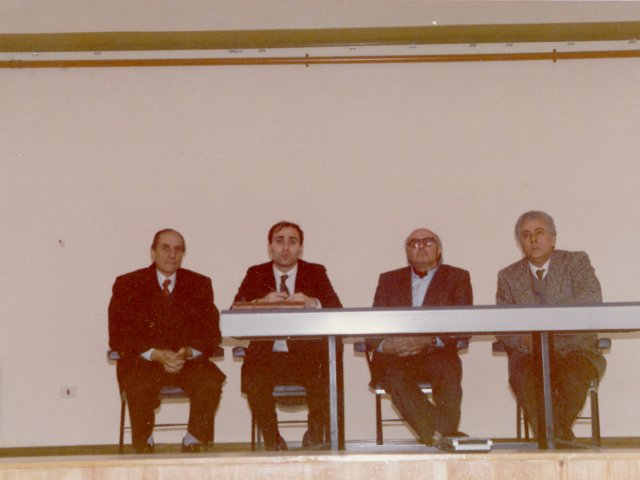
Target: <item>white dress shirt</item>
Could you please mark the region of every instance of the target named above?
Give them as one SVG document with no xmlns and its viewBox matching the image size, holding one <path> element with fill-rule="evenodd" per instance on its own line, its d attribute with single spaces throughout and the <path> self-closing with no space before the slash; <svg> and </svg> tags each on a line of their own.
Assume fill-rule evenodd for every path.
<svg viewBox="0 0 640 480">
<path fill-rule="evenodd" d="M 292 269 L 287 272 L 282 272 L 277 269 L 275 265 L 273 267 L 273 271 L 275 278 L 276 290 L 280 292 L 281 278 L 284 275 L 288 275 L 288 279 L 284 280 L 290 295 L 295 294 L 295 282 L 297 274 L 297 263 Z M 272 351 L 277 352 L 288 352 L 288 346 L 286 340 L 282 339 L 274 341 L 273 347 Z"/>
<path fill-rule="evenodd" d="M 540 267 L 536 266 L 530 262 L 529 263 L 529 267 L 534 277 L 537 278 L 537 271 L 542 269 L 543 270 L 543 274 L 542 279 L 545 279 L 548 273 L 550 262 L 550 257 L 545 263 L 544 265 Z"/>
</svg>

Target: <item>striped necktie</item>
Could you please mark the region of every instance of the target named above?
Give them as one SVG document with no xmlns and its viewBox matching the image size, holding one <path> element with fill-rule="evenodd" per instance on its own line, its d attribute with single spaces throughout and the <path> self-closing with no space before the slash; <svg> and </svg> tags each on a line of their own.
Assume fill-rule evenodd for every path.
<svg viewBox="0 0 640 480">
<path fill-rule="evenodd" d="M 290 293 L 287 287 L 286 282 L 289 276 L 285 274 L 280 277 L 281 279 L 279 291 L 286 294 L 288 297 Z"/>
<path fill-rule="evenodd" d="M 165 296 L 169 296 L 171 293 L 170 289 L 169 291 L 169 286 L 171 283 L 171 279 L 165 279 L 163 283 L 163 290 L 162 288 L 163 293 Z"/>
</svg>

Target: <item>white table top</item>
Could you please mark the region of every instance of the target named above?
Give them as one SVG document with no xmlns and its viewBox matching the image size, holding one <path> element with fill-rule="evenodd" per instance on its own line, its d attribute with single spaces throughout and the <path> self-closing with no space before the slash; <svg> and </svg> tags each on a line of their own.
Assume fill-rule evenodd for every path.
<svg viewBox="0 0 640 480">
<path fill-rule="evenodd" d="M 335 335 L 346 336 L 374 336 L 378 335 L 428 333 L 483 334 L 515 332 L 548 331 L 552 332 L 567 331 L 625 331 L 640 330 L 640 302 L 628 302 L 591 305 L 481 306 L 455 307 L 338 309 L 224 310 L 221 315 L 221 330 L 224 337 L 279 337 Z"/>
</svg>

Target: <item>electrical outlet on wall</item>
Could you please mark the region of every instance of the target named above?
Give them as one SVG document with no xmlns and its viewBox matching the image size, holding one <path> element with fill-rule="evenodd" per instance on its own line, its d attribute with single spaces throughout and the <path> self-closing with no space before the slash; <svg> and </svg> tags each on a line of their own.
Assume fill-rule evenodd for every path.
<svg viewBox="0 0 640 480">
<path fill-rule="evenodd" d="M 62 386 L 60 389 L 60 394 L 61 398 L 76 398 L 77 394 L 77 387 L 75 386 Z"/>
</svg>

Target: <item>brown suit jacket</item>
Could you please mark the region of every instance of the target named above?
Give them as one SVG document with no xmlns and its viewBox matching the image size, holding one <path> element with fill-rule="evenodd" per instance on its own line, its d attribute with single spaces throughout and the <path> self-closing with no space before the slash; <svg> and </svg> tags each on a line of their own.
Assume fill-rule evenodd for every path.
<svg viewBox="0 0 640 480">
<path fill-rule="evenodd" d="M 165 298 L 158 283 L 155 265 L 117 277 L 113 287 L 113 293 L 109 306 L 109 322 L 110 348 L 118 350 L 124 359 L 130 356 L 136 357 L 151 348 L 164 348 L 176 351 L 182 347 L 196 348 L 207 358 L 212 355 L 221 340 L 219 325 L 219 313 L 214 303 L 214 295 L 210 278 L 183 268 L 177 270 L 176 285 L 169 299 Z"/>
<path fill-rule="evenodd" d="M 473 296 L 469 272 L 459 268 L 442 264 L 436 272 L 425 295 L 423 306 L 438 306 L 471 305 Z M 373 307 L 412 307 L 411 267 L 407 266 L 403 268 L 384 273 L 380 275 L 373 303 Z"/>
<path fill-rule="evenodd" d="M 596 304 L 602 302 L 601 287 L 586 252 L 572 252 L 556 249 L 552 254 L 547 275 L 546 304 Z M 533 280 L 527 259 L 524 258 L 499 272 L 496 299 L 497 305 L 534 305 L 539 303 L 533 291 Z M 555 334 L 555 350 L 561 354 L 577 351 L 589 352 L 590 358 L 601 374 L 604 370 L 605 360 L 597 346 L 597 336 L 593 334 Z M 510 355 L 521 352 L 521 335 L 499 337 L 504 343 Z"/>
<path fill-rule="evenodd" d="M 472 289 L 469 272 L 453 266 L 441 264 L 436 272 L 425 295 L 423 306 L 440 306 L 471 305 L 473 301 Z M 412 299 L 411 267 L 407 266 L 403 268 L 380 274 L 373 304 L 374 307 L 412 307 Z M 367 339 L 374 349 L 372 369 L 373 383 L 378 374 L 378 370 L 383 367 L 386 356 L 377 352 L 378 345 L 383 339 L 377 339 Z M 457 337 L 440 336 L 447 348 L 455 348 L 457 341 Z"/>
<path fill-rule="evenodd" d="M 118 377 L 121 381 L 130 371 L 134 371 L 140 363 L 147 363 L 140 355 L 152 348 L 167 349 L 177 351 L 183 347 L 192 347 L 202 352 L 202 356 L 195 359 L 196 362 L 207 361 L 222 340 L 219 325 L 219 312 L 215 305 L 211 279 L 205 276 L 186 269 L 178 268 L 175 287 L 169 298 L 165 297 L 157 279 L 156 267 L 153 265 L 118 277 L 115 282 L 108 312 L 109 322 L 109 342 L 110 348 L 118 351 L 122 357 L 117 366 Z M 217 380 L 221 382 L 225 379 L 225 375 L 215 366 Z"/>
<path fill-rule="evenodd" d="M 310 297 L 318 298 L 323 308 L 342 308 L 341 303 L 330 282 L 323 265 L 298 260 L 298 269 L 296 277 L 295 293 L 300 292 Z M 273 262 L 268 262 L 249 268 L 235 297 L 234 301 L 251 301 L 263 297 L 269 293 L 276 290 Z M 272 352 L 273 341 L 252 341 L 248 347 L 242 368 L 242 390 L 246 391 L 247 382 L 251 381 L 253 365 L 257 363 L 277 363 L 279 357 Z M 293 340 L 287 342 L 291 353 L 303 352 L 310 367 L 319 362 L 326 363 L 326 340 Z M 300 365 L 302 369 L 308 365 Z"/>
</svg>

